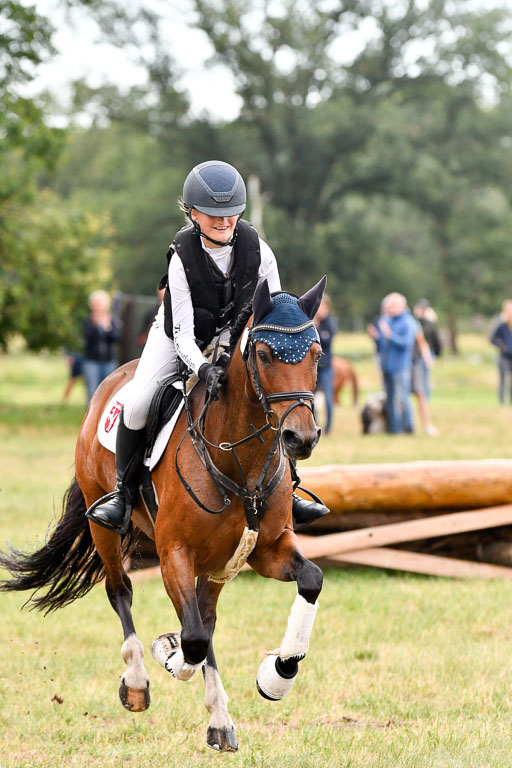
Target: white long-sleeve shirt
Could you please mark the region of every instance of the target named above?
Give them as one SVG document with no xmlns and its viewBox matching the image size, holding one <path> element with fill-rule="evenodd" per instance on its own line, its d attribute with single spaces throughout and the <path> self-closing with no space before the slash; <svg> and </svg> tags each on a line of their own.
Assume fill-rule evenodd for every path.
<svg viewBox="0 0 512 768">
<path fill-rule="evenodd" d="M 200 367 L 207 361 L 195 341 L 194 326 L 194 312 L 190 289 L 182 262 L 179 256 L 175 253 L 171 258 L 168 271 L 169 288 L 172 302 L 173 330 L 174 341 L 179 357 L 197 374 Z M 281 287 L 277 264 L 274 254 L 268 245 L 259 239 L 261 260 L 258 272 L 258 284 L 267 278 L 270 292 L 279 291 Z M 218 268 L 226 275 L 231 267 L 232 247 L 228 245 L 218 248 L 205 248 L 203 243 L 203 248 L 209 255 Z M 164 307 L 162 301 L 156 320 L 159 324 L 164 322 Z"/>
</svg>

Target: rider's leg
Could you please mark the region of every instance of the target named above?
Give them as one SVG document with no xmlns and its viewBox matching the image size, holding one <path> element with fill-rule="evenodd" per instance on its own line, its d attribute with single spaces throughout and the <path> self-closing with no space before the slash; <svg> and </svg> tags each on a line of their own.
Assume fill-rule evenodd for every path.
<svg viewBox="0 0 512 768">
<path fill-rule="evenodd" d="M 173 341 L 166 336 L 163 326 L 155 322 L 150 332 L 131 385 L 127 390 L 126 398 L 120 416 L 116 444 L 116 485 L 114 491 L 93 504 L 86 513 L 88 518 L 101 525 L 122 535 L 128 530 L 132 509 L 136 496 L 136 488 L 134 483 L 144 447 L 145 427 L 151 401 L 161 382 L 170 375 L 176 372 L 177 356 Z"/>
</svg>

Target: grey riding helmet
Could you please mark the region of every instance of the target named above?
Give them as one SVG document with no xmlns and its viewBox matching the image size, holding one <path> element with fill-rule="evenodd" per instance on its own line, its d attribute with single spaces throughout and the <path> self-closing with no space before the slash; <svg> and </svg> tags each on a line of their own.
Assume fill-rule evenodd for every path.
<svg viewBox="0 0 512 768">
<path fill-rule="evenodd" d="M 245 184 L 240 174 L 233 166 L 221 161 L 206 161 L 194 167 L 187 176 L 183 189 L 183 200 L 188 208 L 194 208 L 199 211 L 210 216 L 227 217 L 242 214 L 246 206 L 246 191 Z"/>
</svg>

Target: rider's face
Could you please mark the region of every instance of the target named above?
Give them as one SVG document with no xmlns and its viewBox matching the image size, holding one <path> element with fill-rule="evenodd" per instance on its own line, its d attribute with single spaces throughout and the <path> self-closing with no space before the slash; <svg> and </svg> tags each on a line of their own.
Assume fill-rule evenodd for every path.
<svg viewBox="0 0 512 768">
<path fill-rule="evenodd" d="M 194 209 L 192 209 L 190 214 L 193 220 L 198 223 L 204 236 L 213 238 L 215 240 L 227 243 L 231 240 L 237 222 L 239 217 L 237 215 L 228 217 L 216 217 L 208 215 Z M 205 242 L 206 247 L 211 248 L 221 247 L 207 239 Z"/>
</svg>

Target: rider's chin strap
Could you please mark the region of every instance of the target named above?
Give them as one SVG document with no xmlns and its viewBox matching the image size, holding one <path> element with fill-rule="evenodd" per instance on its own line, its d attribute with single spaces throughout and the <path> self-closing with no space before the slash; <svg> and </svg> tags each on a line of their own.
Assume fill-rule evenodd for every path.
<svg viewBox="0 0 512 768">
<path fill-rule="evenodd" d="M 234 246 L 239 231 L 236 225 L 232 236 L 229 241 L 222 241 L 216 240 L 210 237 L 203 233 L 199 224 L 197 221 L 193 220 L 189 212 L 187 215 L 191 222 L 193 226 L 194 230 L 198 235 L 206 240 L 215 244 L 221 247 L 224 246 Z"/>
</svg>

